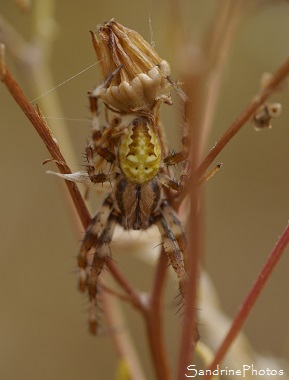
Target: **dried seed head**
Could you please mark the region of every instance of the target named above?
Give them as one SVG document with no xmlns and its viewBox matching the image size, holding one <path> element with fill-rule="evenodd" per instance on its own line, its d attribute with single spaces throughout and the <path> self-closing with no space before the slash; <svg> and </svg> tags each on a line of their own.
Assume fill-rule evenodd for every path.
<svg viewBox="0 0 289 380">
<path fill-rule="evenodd" d="M 280 116 L 282 108 L 282 105 L 279 103 L 273 103 L 269 104 L 265 104 L 258 110 L 253 119 L 253 123 L 256 130 L 258 131 L 265 128 L 271 128 L 271 122 L 272 118 L 275 118 Z"/>
<path fill-rule="evenodd" d="M 122 112 L 130 112 L 142 110 L 152 110 L 157 103 L 161 100 L 171 104 L 170 96 L 168 92 L 170 85 L 167 78 L 170 74 L 170 66 L 166 61 L 162 60 L 152 46 L 146 41 L 136 32 L 123 26 L 112 19 L 111 21 L 98 27 L 97 34 L 92 33 L 93 44 L 99 61 L 101 66 L 104 78 L 109 78 L 98 89 L 97 95 L 110 106 Z"/>
</svg>

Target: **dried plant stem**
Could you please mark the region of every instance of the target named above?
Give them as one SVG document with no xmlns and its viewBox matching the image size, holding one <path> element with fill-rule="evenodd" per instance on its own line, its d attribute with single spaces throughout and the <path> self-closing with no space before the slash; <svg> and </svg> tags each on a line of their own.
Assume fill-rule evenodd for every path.
<svg viewBox="0 0 289 380">
<path fill-rule="evenodd" d="M 216 367 L 223 359 L 235 338 L 240 331 L 246 320 L 250 312 L 254 306 L 260 294 L 268 280 L 271 274 L 278 263 L 284 252 L 289 243 L 289 225 L 287 225 L 286 229 L 285 229 L 268 258 L 260 272 L 256 280 L 236 315 L 231 326 L 229 331 L 217 352 L 214 359 L 209 368 L 210 370 L 214 370 Z M 205 376 L 203 380 L 207 380 L 212 376 Z"/>
<path fill-rule="evenodd" d="M 102 307 L 105 313 L 107 320 L 109 326 L 113 326 L 114 332 L 113 330 L 112 338 L 119 356 L 123 362 L 120 363 L 120 365 L 125 365 L 128 370 L 130 378 L 135 379 L 141 380 L 145 380 L 145 376 L 141 366 L 141 364 L 133 345 L 132 339 L 129 333 L 126 328 L 124 318 L 121 309 L 120 301 L 114 296 L 108 295 L 106 293 L 106 297 L 102 297 Z"/>
<path fill-rule="evenodd" d="M 221 0 L 219 1 L 215 17 L 213 17 L 212 25 L 203 44 L 203 53 L 206 58 L 205 61 L 209 63 L 208 72 L 204 73 L 204 83 L 207 79 L 205 98 L 200 129 L 200 139 L 199 143 L 201 152 L 203 152 L 212 124 L 219 97 L 225 67 L 229 53 L 240 18 L 242 8 L 245 4 L 243 0 L 240 0 L 233 2 Z"/>
<path fill-rule="evenodd" d="M 45 144 L 61 173 L 67 174 L 71 173 L 59 148 L 46 124 L 40 115 L 35 110 L 29 102 L 6 66 L 2 59 L 1 64 L 1 81 L 5 84 L 11 95 L 30 121 Z M 83 225 L 88 225 L 90 220 L 90 216 L 77 186 L 72 182 L 66 181 L 67 186 L 75 206 L 78 210 L 79 216 Z"/>
<path fill-rule="evenodd" d="M 188 262 L 186 270 L 187 274 L 187 280 L 181 333 L 177 379 L 179 380 L 184 378 L 186 367 L 191 363 L 194 351 L 196 340 L 196 302 L 199 262 L 201 255 L 202 227 L 202 223 L 200 202 L 201 196 L 199 183 L 199 179 L 197 175 L 197 167 L 200 160 L 201 151 L 198 144 L 200 137 L 199 121 L 201 116 L 197 109 L 200 109 L 196 89 L 201 85 L 201 78 L 197 75 L 188 73 L 185 79 L 186 87 L 185 91 L 189 100 L 186 105 L 185 116 L 189 128 L 192 145 L 190 159 L 191 174 L 189 183 L 190 191 L 190 207 L 188 231 L 188 247 L 187 260 Z"/>
<path fill-rule="evenodd" d="M 282 82 L 289 74 L 289 57 L 278 70 L 273 74 L 271 79 L 264 89 L 263 87 L 260 91 L 250 104 L 246 107 L 243 111 L 231 125 L 210 151 L 201 164 L 198 170 L 198 175 L 200 179 L 204 173 L 205 173 L 211 164 L 218 155 L 227 144 L 244 125 L 244 124 L 250 120 L 258 109 L 274 91 L 276 91 Z"/>
<path fill-rule="evenodd" d="M 171 372 L 168 363 L 168 357 L 166 353 L 164 335 L 163 329 L 164 325 L 162 310 L 162 304 L 165 281 L 167 272 L 168 262 L 167 256 L 162 248 L 155 275 L 155 278 L 149 301 L 148 309 L 145 318 L 151 353 L 158 380 L 164 380 L 162 379 L 171 380 Z"/>
</svg>

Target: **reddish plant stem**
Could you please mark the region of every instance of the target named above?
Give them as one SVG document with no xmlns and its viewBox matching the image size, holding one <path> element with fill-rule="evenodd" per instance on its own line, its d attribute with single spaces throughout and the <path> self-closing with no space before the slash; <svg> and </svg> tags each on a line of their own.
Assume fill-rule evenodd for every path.
<svg viewBox="0 0 289 380">
<path fill-rule="evenodd" d="M 219 348 L 216 354 L 214 359 L 209 368 L 212 372 L 216 368 L 217 364 L 219 364 L 223 359 L 229 348 L 244 324 L 250 312 L 253 308 L 260 294 L 274 269 L 278 263 L 287 246 L 289 243 L 289 225 L 287 225 L 286 229 L 285 229 L 268 258 L 260 272 L 256 280 L 244 301 L 236 315 L 231 326 L 229 331 L 226 336 L 223 342 Z M 212 376 L 205 376 L 203 380 L 207 380 Z"/>
<path fill-rule="evenodd" d="M 144 312 L 146 308 L 142 301 L 140 296 L 137 291 L 136 292 L 133 286 L 132 286 L 122 274 L 112 260 L 107 260 L 106 264 L 110 271 L 110 272 L 119 285 L 125 290 L 129 297 L 131 303 L 138 308 L 143 312 Z"/>
<path fill-rule="evenodd" d="M 188 73 L 185 78 L 186 87 L 185 91 L 189 99 L 185 106 L 185 118 L 188 124 L 191 143 L 192 144 L 190 158 L 190 162 L 191 174 L 189 182 L 190 211 L 189 216 L 187 265 L 186 270 L 187 274 L 186 291 L 184 299 L 184 310 L 181 333 L 177 379 L 182 380 L 186 371 L 186 367 L 192 362 L 196 340 L 196 294 L 198 278 L 199 264 L 201 256 L 201 247 L 202 233 L 201 216 L 200 187 L 198 184 L 197 168 L 200 161 L 201 152 L 199 143 L 200 139 L 200 114 L 199 109 L 201 109 L 199 102 L 198 92 L 201 88 L 202 78 L 198 73 Z"/>
<path fill-rule="evenodd" d="M 5 71 L 1 78 L 3 83 L 5 84 L 11 95 L 30 121 L 46 146 L 61 173 L 67 174 L 71 173 L 57 144 L 54 140 L 51 132 L 42 118 L 35 110 L 29 102 L 5 65 Z M 91 219 L 85 204 L 76 184 L 72 182 L 66 181 L 66 184 L 74 204 L 78 212 L 80 218 L 83 225 L 88 225 Z"/>
<path fill-rule="evenodd" d="M 258 109 L 265 101 L 280 85 L 284 79 L 288 76 L 289 72 L 289 57 L 283 64 L 274 74 L 269 82 L 259 93 L 255 98 L 243 111 L 231 125 L 210 151 L 201 164 L 198 170 L 198 177 L 201 178 L 204 173 L 205 173 L 213 161 L 222 150 L 241 128 L 243 125 L 251 119 Z"/>
<path fill-rule="evenodd" d="M 185 299 L 184 313 L 183 317 L 180 344 L 179 359 L 178 374 L 177 379 L 179 380 L 183 379 L 188 365 L 192 363 L 195 345 L 197 337 L 196 330 L 196 299 L 199 265 L 201 250 L 201 219 L 200 212 L 197 208 L 199 197 L 197 182 L 193 181 L 191 186 L 190 205 L 191 208 L 189 222 L 189 234 L 188 277 L 186 286 L 187 292 Z"/>
<path fill-rule="evenodd" d="M 171 372 L 168 363 L 168 357 L 166 353 L 164 335 L 163 330 L 164 326 L 162 308 L 162 304 L 163 296 L 168 264 L 168 260 L 163 248 L 162 249 L 156 270 L 154 283 L 149 300 L 148 312 L 145 314 L 145 318 L 152 358 L 158 380 L 164 380 L 162 379 L 171 380 Z"/>
</svg>

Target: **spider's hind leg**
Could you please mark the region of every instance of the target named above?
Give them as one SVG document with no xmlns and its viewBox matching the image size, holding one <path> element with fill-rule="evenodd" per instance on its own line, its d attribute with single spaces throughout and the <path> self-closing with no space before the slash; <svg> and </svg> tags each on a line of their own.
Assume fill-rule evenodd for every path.
<svg viewBox="0 0 289 380">
<path fill-rule="evenodd" d="M 80 250 L 78 257 L 78 263 L 80 274 L 79 288 L 82 292 L 88 289 L 89 299 L 89 324 L 91 333 L 96 334 L 97 332 L 97 317 L 96 313 L 97 307 L 98 280 L 104 266 L 106 260 L 110 253 L 109 245 L 110 245 L 115 227 L 118 221 L 118 217 L 113 208 L 113 202 L 112 197 L 110 194 L 105 200 L 99 212 L 95 215 L 86 231 Z"/>
<path fill-rule="evenodd" d="M 169 261 L 178 277 L 180 291 L 183 298 L 185 294 L 186 282 L 186 275 L 184 261 L 183 257 L 183 253 L 178 242 L 184 236 L 179 221 L 176 225 L 174 218 L 177 218 L 172 208 L 168 204 L 164 199 L 160 207 L 160 211 L 155 217 L 155 221 L 161 234 L 164 249 Z"/>
<path fill-rule="evenodd" d="M 179 288 L 183 300 L 185 296 L 187 285 L 186 271 L 187 253 L 187 242 L 181 223 L 173 209 L 166 200 L 163 200 L 160 206 L 160 213 L 155 218 L 156 223 L 161 233 L 164 249 L 173 268 L 178 277 L 179 283 Z M 199 341 L 199 333 L 196 323 L 194 334 L 194 342 Z"/>
<path fill-rule="evenodd" d="M 169 204 L 167 200 L 165 199 L 162 203 L 160 207 L 162 211 L 163 215 L 169 226 L 178 244 L 178 245 L 183 257 L 185 269 L 187 266 L 186 267 L 187 259 L 187 241 L 183 227 L 181 222 L 178 216 L 174 210 Z"/>
</svg>

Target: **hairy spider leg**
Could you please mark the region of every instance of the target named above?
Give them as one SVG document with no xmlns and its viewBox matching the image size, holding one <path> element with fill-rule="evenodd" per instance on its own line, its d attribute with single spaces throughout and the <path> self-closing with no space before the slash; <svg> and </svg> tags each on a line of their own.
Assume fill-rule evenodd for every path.
<svg viewBox="0 0 289 380">
<path fill-rule="evenodd" d="M 105 228 L 100 236 L 94 240 L 93 247 L 93 257 L 92 264 L 88 268 L 88 279 L 89 309 L 89 326 L 90 332 L 94 335 L 98 333 L 97 305 L 98 285 L 99 277 L 102 271 L 107 258 L 110 256 L 110 245 L 116 224 L 119 222 L 119 217 L 116 212 L 112 211 L 108 217 L 107 224 Z"/>
<path fill-rule="evenodd" d="M 183 257 L 185 268 L 187 267 L 186 262 L 187 264 L 187 240 L 183 229 L 182 224 L 173 208 L 171 207 L 166 199 L 164 199 L 160 206 L 160 208 L 162 211 L 163 215 L 165 219 L 169 225 L 172 232 L 177 241 L 178 245 L 183 256 Z"/>
<path fill-rule="evenodd" d="M 186 123 L 185 122 L 184 127 L 182 139 L 182 150 L 179 152 L 173 152 L 165 157 L 163 161 L 164 165 L 168 166 L 177 164 L 186 160 L 187 160 L 190 151 L 191 143 L 190 137 L 188 133 L 188 127 Z"/>
<path fill-rule="evenodd" d="M 177 181 L 164 173 L 164 172 L 159 173 L 159 178 L 161 182 L 165 187 L 170 188 L 178 192 L 182 190 L 188 181 L 189 177 L 189 166 L 190 162 L 188 160 L 191 144 L 190 138 L 188 134 L 188 128 L 185 122 L 183 135 L 182 140 L 182 150 L 178 152 L 173 152 L 169 154 L 163 159 L 163 163 L 167 168 L 170 166 L 174 166 L 180 163 L 182 163 L 181 175 L 180 176 L 179 181 Z"/>
<path fill-rule="evenodd" d="M 169 258 L 170 262 L 178 277 L 179 281 L 180 291 L 183 300 L 186 293 L 186 270 L 188 257 L 187 256 L 188 251 L 187 242 L 181 223 L 173 209 L 169 204 L 167 200 L 164 200 L 160 206 L 163 218 L 161 224 L 157 223 L 163 239 L 163 244 L 165 251 Z M 200 337 L 197 325 L 197 321 L 195 325 L 194 336 L 194 342 L 198 341 Z"/>
<path fill-rule="evenodd" d="M 102 136 L 102 131 L 103 127 L 101 128 L 99 117 L 98 100 L 100 91 L 107 86 L 112 79 L 118 74 L 122 67 L 122 65 L 120 65 L 117 69 L 112 72 L 101 84 L 92 91 L 88 92 L 90 107 L 90 109 L 92 117 L 92 136 L 94 144 L 97 145 Z"/>
<path fill-rule="evenodd" d="M 89 299 L 89 326 L 91 334 L 96 334 L 98 329 L 97 316 L 97 305 L 98 283 L 99 276 L 103 269 L 106 260 L 110 255 L 110 250 L 109 248 L 116 224 L 119 223 L 119 217 L 113 208 L 113 202 L 112 195 L 109 195 L 103 203 L 98 213 L 93 217 L 89 226 L 86 231 L 78 256 L 78 263 L 80 274 L 79 288 L 82 292 L 88 289 Z"/>
<path fill-rule="evenodd" d="M 111 193 L 105 200 L 97 214 L 92 218 L 90 224 L 87 229 L 83 240 L 80 249 L 78 256 L 78 264 L 80 276 L 79 283 L 79 289 L 83 292 L 85 291 L 88 283 L 87 276 L 87 269 L 89 260 L 92 256 L 96 250 L 96 246 L 98 245 L 98 241 L 103 232 L 107 225 L 109 217 L 112 211 L 113 207 L 113 199 Z"/>
<path fill-rule="evenodd" d="M 159 212 L 155 217 L 155 222 L 161 234 L 164 250 L 168 258 L 171 265 L 172 265 L 173 269 L 177 275 L 179 283 L 179 286 L 182 297 L 184 297 L 185 293 L 186 281 L 186 274 L 184 264 L 183 256 L 177 240 L 171 228 L 170 223 L 167 219 L 166 214 L 162 210 L 162 205 Z"/>
</svg>

